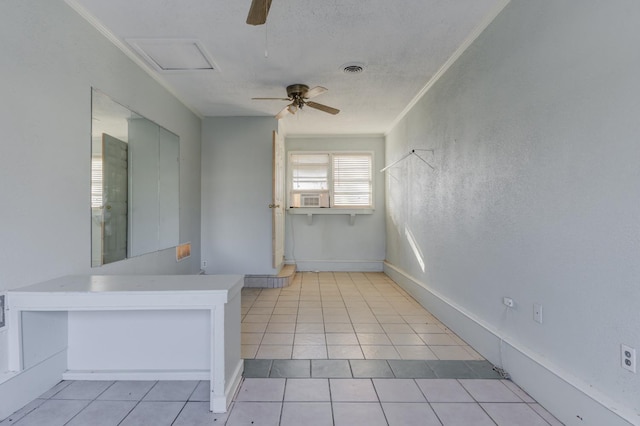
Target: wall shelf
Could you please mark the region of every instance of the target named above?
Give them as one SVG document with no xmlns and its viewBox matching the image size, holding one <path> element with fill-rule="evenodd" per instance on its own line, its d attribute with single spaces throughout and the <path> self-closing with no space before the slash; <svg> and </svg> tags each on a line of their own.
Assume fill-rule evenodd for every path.
<svg viewBox="0 0 640 426">
<path fill-rule="evenodd" d="M 349 215 L 349 224 L 354 226 L 356 215 L 370 215 L 374 213 L 374 209 L 348 209 L 326 208 L 308 208 L 288 208 L 286 213 L 294 215 L 307 215 L 307 224 L 312 226 L 313 220 L 313 215 Z"/>
</svg>

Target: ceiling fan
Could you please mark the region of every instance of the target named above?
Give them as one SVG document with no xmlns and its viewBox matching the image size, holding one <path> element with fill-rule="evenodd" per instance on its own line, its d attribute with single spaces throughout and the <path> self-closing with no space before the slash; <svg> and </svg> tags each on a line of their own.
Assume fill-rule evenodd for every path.
<svg viewBox="0 0 640 426">
<path fill-rule="evenodd" d="M 271 5 L 272 0 L 252 0 L 251 6 L 248 14 L 246 23 L 252 25 L 262 25 L 266 23 L 267 16 Z"/>
<path fill-rule="evenodd" d="M 326 88 L 319 86 L 309 89 L 308 85 L 300 84 L 294 84 L 287 87 L 287 98 L 251 98 L 254 100 L 277 100 L 290 101 L 291 103 L 279 112 L 275 117 L 276 119 L 280 119 L 289 114 L 294 114 L 305 106 L 320 110 L 327 113 L 335 115 L 341 111 L 338 109 L 307 100 L 319 95 L 328 91 Z"/>
</svg>

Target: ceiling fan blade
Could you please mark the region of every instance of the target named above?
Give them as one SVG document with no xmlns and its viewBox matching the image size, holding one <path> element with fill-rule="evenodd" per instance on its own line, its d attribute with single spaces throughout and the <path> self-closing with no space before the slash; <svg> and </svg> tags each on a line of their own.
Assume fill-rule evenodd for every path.
<svg viewBox="0 0 640 426">
<path fill-rule="evenodd" d="M 291 99 L 289 98 L 279 98 L 261 97 L 255 97 L 250 99 L 255 100 L 278 100 L 287 101 L 291 101 Z"/>
<path fill-rule="evenodd" d="M 278 114 L 276 114 L 275 118 L 278 120 L 284 117 L 289 114 L 290 114 L 289 107 L 290 106 L 287 106 L 281 110 Z"/>
<path fill-rule="evenodd" d="M 328 89 L 320 86 L 316 86 L 316 87 L 309 89 L 304 96 L 307 99 L 309 99 L 319 95 L 328 91 Z"/>
<path fill-rule="evenodd" d="M 314 102 L 307 102 L 304 104 L 312 108 L 320 110 L 327 113 L 335 115 L 339 113 L 340 111 L 338 109 L 321 104 Z"/>
<path fill-rule="evenodd" d="M 251 6 L 248 14 L 246 23 L 252 25 L 261 25 L 266 23 L 267 16 L 271 5 L 272 0 L 252 0 Z"/>
</svg>

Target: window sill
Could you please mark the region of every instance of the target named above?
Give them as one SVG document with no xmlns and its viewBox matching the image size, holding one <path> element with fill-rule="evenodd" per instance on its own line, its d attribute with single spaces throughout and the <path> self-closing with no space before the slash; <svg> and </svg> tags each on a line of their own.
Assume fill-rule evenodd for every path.
<svg viewBox="0 0 640 426">
<path fill-rule="evenodd" d="M 349 215 L 349 224 L 354 225 L 356 215 L 370 215 L 374 213 L 374 209 L 368 208 L 361 209 L 337 208 L 312 208 L 304 207 L 302 208 L 287 208 L 287 213 L 295 215 L 307 215 L 307 224 L 311 225 L 313 221 L 313 215 Z"/>
</svg>

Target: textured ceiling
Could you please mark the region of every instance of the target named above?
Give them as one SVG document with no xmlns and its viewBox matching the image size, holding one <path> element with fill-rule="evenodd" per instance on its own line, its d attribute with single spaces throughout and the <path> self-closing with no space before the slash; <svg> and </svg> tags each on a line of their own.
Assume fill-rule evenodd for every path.
<svg viewBox="0 0 640 426">
<path fill-rule="evenodd" d="M 330 90 L 313 100 L 340 109 L 341 114 L 334 116 L 309 108 L 284 119 L 288 134 L 384 134 L 434 75 L 459 48 L 504 5 L 505 0 L 273 0 L 266 26 L 250 26 L 245 23 L 251 0 L 66 0 L 69 4 L 98 26 L 103 26 L 126 47 L 131 39 L 197 39 L 212 58 L 218 70 L 158 74 L 159 78 L 189 107 L 203 116 L 273 116 L 288 103 L 281 101 L 256 101 L 251 97 L 286 97 L 286 86 L 295 83 L 325 86 Z M 358 74 L 344 74 L 342 66 L 350 62 L 365 64 L 366 70 Z M 131 48 L 131 55 L 140 55 Z"/>
</svg>

